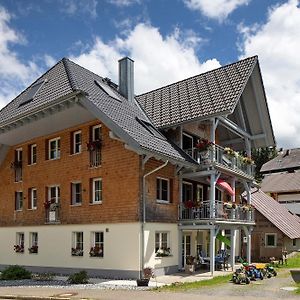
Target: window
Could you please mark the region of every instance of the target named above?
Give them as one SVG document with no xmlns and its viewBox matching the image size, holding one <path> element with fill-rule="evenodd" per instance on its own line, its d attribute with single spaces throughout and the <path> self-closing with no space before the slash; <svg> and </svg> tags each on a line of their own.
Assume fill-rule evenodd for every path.
<svg viewBox="0 0 300 300">
<path fill-rule="evenodd" d="M 29 146 L 29 164 L 32 165 L 32 164 L 36 164 L 37 160 L 37 146 L 36 144 L 32 144 L 30 145 Z"/>
<path fill-rule="evenodd" d="M 104 255 L 104 236 L 103 232 L 92 232 L 91 241 L 91 246 L 90 251 L 89 253 L 91 257 L 103 257 Z"/>
<path fill-rule="evenodd" d="M 187 182 L 183 182 L 182 189 L 182 201 L 185 202 L 189 201 L 193 201 L 193 187 L 192 183 Z"/>
<path fill-rule="evenodd" d="M 157 195 L 156 197 L 157 201 L 162 202 L 169 202 L 169 181 L 168 179 L 158 178 L 156 179 L 157 191 Z"/>
<path fill-rule="evenodd" d="M 155 252 L 157 257 L 169 256 L 171 251 L 170 250 L 170 241 L 169 232 L 156 232 L 155 235 Z"/>
<path fill-rule="evenodd" d="M 92 127 L 92 141 L 100 141 L 101 139 L 101 125 L 96 125 Z"/>
<path fill-rule="evenodd" d="M 77 205 L 82 203 L 82 184 L 79 182 L 75 183 L 72 183 L 71 186 L 71 191 L 72 199 L 71 204 L 74 205 L 78 204 Z"/>
<path fill-rule="evenodd" d="M 61 158 L 60 157 L 60 138 L 56 138 L 49 140 L 49 145 L 48 143 L 49 150 L 48 155 L 48 159 L 52 160 Z"/>
<path fill-rule="evenodd" d="M 22 161 L 23 153 L 22 148 L 20 148 L 15 150 L 15 159 L 12 165 L 14 165 L 13 166 L 15 173 L 15 182 L 19 182 L 22 181 Z"/>
<path fill-rule="evenodd" d="M 118 94 L 115 92 L 114 91 L 110 86 L 105 83 L 103 79 L 101 80 L 103 81 L 94 80 L 96 81 L 94 81 L 96 85 L 102 89 L 106 94 L 117 100 L 121 102 L 121 100 Z"/>
<path fill-rule="evenodd" d="M 60 187 L 58 186 L 52 186 L 48 188 L 48 199 L 51 204 L 55 203 L 59 203 L 60 197 Z"/>
<path fill-rule="evenodd" d="M 24 253 L 24 233 L 22 232 L 17 232 L 16 235 L 16 244 L 14 245 L 14 249 L 16 253 Z"/>
<path fill-rule="evenodd" d="M 15 210 L 18 211 L 22 210 L 23 208 L 23 192 L 19 191 L 17 192 L 15 192 Z"/>
<path fill-rule="evenodd" d="M 44 83 L 48 81 L 44 80 L 43 81 L 37 82 L 33 84 L 29 87 L 24 95 L 22 95 L 22 98 L 20 102 L 19 107 L 28 103 L 32 101 L 42 86 L 43 84 Z"/>
<path fill-rule="evenodd" d="M 196 199 L 197 203 L 202 203 L 204 199 L 203 198 L 203 186 L 198 184 L 197 183 L 196 195 Z"/>
<path fill-rule="evenodd" d="M 30 234 L 30 238 L 29 242 L 30 248 L 28 249 L 30 254 L 34 253 L 38 253 L 38 233 L 36 232 L 31 232 Z"/>
<path fill-rule="evenodd" d="M 31 209 L 36 209 L 37 207 L 37 189 L 35 188 L 30 188 L 29 191 L 29 203 L 28 208 Z"/>
<path fill-rule="evenodd" d="M 136 120 L 150 133 L 154 136 L 160 139 L 166 139 L 159 131 L 159 130 L 154 127 L 149 121 L 143 120 L 137 117 L 136 116 Z"/>
<path fill-rule="evenodd" d="M 277 234 L 275 233 L 266 233 L 265 236 L 265 247 L 277 247 Z"/>
<path fill-rule="evenodd" d="M 92 203 L 101 203 L 102 201 L 102 179 L 100 178 L 96 178 L 92 180 Z"/>
<path fill-rule="evenodd" d="M 72 153 L 75 154 L 81 153 L 82 141 L 82 136 L 81 131 L 75 131 L 77 132 L 73 132 L 73 146 Z"/>
<path fill-rule="evenodd" d="M 293 239 L 292 242 L 292 246 L 295 247 L 296 247 L 297 243 L 297 239 Z"/>
<path fill-rule="evenodd" d="M 74 256 L 83 256 L 83 232 L 73 232 L 72 240 L 72 244 L 71 255 Z"/>
</svg>

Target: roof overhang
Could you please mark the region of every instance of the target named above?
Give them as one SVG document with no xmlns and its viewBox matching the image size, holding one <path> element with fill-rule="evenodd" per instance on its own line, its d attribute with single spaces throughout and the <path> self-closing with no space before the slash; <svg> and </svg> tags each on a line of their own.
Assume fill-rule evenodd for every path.
<svg viewBox="0 0 300 300">
<path fill-rule="evenodd" d="M 58 103 L 54 103 L 53 105 L 45 107 L 27 114 L 1 127 L 0 128 L 0 144 L 11 146 L 13 146 L 38 137 L 47 135 L 93 120 L 94 116 L 79 103 L 77 97 L 71 96 L 73 97 L 64 99 Z"/>
</svg>

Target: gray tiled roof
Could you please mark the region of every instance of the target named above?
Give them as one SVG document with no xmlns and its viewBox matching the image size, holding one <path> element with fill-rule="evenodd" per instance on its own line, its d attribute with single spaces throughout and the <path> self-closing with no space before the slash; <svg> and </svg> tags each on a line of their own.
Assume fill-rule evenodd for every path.
<svg viewBox="0 0 300 300">
<path fill-rule="evenodd" d="M 291 239 L 300 238 L 300 226 L 299 217 L 293 215 L 289 212 L 285 206 L 279 203 L 271 197 L 266 194 L 260 190 L 253 190 L 251 198 L 253 206 L 265 217 L 272 223 L 287 236 Z"/>
<path fill-rule="evenodd" d="M 69 60 L 64 58 L 42 76 L 37 81 L 47 78 L 47 82 L 40 89 L 33 101 L 19 107 L 19 105 L 26 94 L 26 90 L 17 97 L 0 111 L 0 127 L 6 122 L 22 116 L 45 105 L 56 101 L 58 98 L 66 96 L 71 93 L 77 91 L 82 91 L 86 94 L 86 98 L 91 102 L 114 124 L 121 130 L 142 149 L 185 163 L 196 164 L 185 152 L 165 138 L 159 131 L 154 135 L 149 132 L 136 118 L 144 120 L 151 123 L 137 103 L 131 103 L 126 99 L 120 95 L 121 102 L 111 97 L 95 84 L 95 80 L 102 81 L 101 77 L 82 67 Z M 114 88 L 109 86 L 107 88 Z M 118 92 L 114 89 L 117 94 Z"/>
<path fill-rule="evenodd" d="M 297 148 L 293 149 L 289 149 L 285 150 L 278 154 L 278 156 L 264 164 L 261 169 L 261 172 L 265 173 L 291 169 L 300 169 L 300 148 Z"/>
<path fill-rule="evenodd" d="M 263 180 L 261 184 L 261 189 L 265 192 L 291 192 L 300 191 L 300 172 L 296 172 L 294 173 L 286 173 L 274 174 L 266 176 Z"/>
<path fill-rule="evenodd" d="M 189 120 L 205 118 L 215 115 L 227 114 L 233 111 L 255 66 L 257 62 L 257 55 L 220 68 L 201 74 L 137 96 L 136 98 L 157 127 L 167 127 L 181 123 Z"/>
</svg>

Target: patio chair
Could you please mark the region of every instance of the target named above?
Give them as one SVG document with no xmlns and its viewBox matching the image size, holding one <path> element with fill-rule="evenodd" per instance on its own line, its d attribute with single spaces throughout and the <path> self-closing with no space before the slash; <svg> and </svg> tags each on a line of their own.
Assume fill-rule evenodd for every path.
<svg viewBox="0 0 300 300">
<path fill-rule="evenodd" d="M 200 251 L 198 255 L 198 261 L 197 266 L 200 268 L 209 269 L 210 264 L 209 261 L 205 261 L 203 255 L 202 257 L 202 252 Z"/>
</svg>

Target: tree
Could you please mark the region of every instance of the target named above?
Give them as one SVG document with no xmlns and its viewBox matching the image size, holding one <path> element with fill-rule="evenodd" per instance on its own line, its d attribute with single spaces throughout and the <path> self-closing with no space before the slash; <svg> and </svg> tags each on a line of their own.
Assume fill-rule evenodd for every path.
<svg viewBox="0 0 300 300">
<path fill-rule="evenodd" d="M 255 178 L 257 182 L 261 182 L 263 177 L 263 176 L 260 172 L 260 170 L 263 164 L 264 164 L 277 156 L 278 152 L 276 148 L 277 147 L 264 147 L 266 148 L 262 148 L 254 149 L 252 151 L 252 158 L 254 161 L 256 166 L 255 169 Z"/>
</svg>

